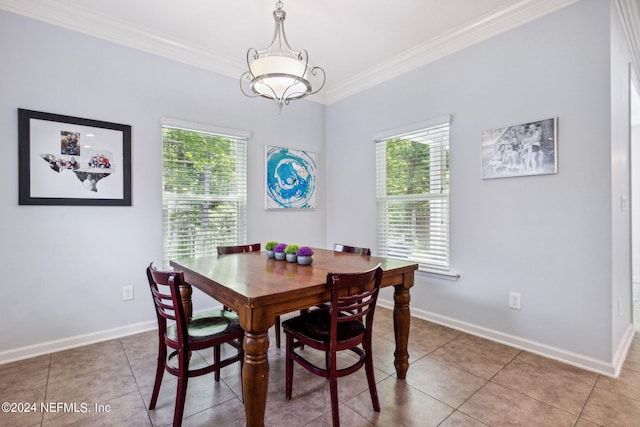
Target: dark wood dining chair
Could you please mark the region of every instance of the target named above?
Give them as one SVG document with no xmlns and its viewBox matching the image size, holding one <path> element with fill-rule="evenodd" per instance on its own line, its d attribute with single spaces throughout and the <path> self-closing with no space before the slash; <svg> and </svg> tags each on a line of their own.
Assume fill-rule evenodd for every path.
<svg viewBox="0 0 640 427">
<path fill-rule="evenodd" d="M 326 286 L 330 288 L 331 294 L 329 310 L 314 310 L 284 321 L 282 324 L 286 337 L 286 399 L 290 400 L 292 396 L 293 368 L 294 361 L 312 373 L 329 379 L 333 426 L 339 427 L 337 378 L 356 373 L 364 364 L 373 408 L 377 412 L 381 411 L 375 382 L 372 352 L 372 330 L 374 313 L 382 276 L 382 269 L 379 264 L 374 269 L 358 273 L 328 273 Z M 318 366 L 295 350 L 303 345 L 325 352 L 325 368 Z M 337 368 L 337 352 L 349 350 L 358 357 L 357 361 L 348 367 Z"/>
<path fill-rule="evenodd" d="M 151 263 L 147 270 L 147 275 L 158 321 L 158 330 L 159 346 L 155 382 L 149 407 L 152 411 L 156 406 L 163 376 L 165 370 L 178 378 L 173 423 L 174 427 L 181 426 L 188 382 L 188 378 L 215 372 L 214 380 L 219 381 L 221 368 L 236 362 L 243 362 L 244 354 L 242 344 L 244 332 L 240 326 L 237 315 L 231 311 L 215 310 L 198 316 L 187 317 L 179 287 L 185 285 L 183 272 L 172 272 L 158 271 Z M 190 370 L 189 365 L 191 352 L 212 347 L 214 355 L 214 363 L 197 369 Z M 221 344 L 229 344 L 237 349 L 237 353 L 220 361 L 220 348 Z M 178 357 L 176 362 L 169 363 L 174 357 Z M 168 348 L 174 350 L 168 354 Z"/>
<path fill-rule="evenodd" d="M 261 243 L 255 243 L 253 244 L 242 245 L 228 246 L 218 246 L 217 251 L 218 255 L 231 254 L 238 253 L 255 252 L 259 252 L 261 249 Z"/>
<path fill-rule="evenodd" d="M 250 252 L 259 251 L 261 250 L 261 243 L 255 243 L 253 244 L 242 245 L 228 246 L 218 246 L 217 251 L 218 255 L 222 255 L 229 254 Z M 275 323 L 275 333 L 276 347 L 279 348 L 281 347 L 281 336 L 280 332 L 281 328 L 281 321 L 280 316 L 276 316 Z M 228 309 L 226 306 L 223 308 Z"/>
<path fill-rule="evenodd" d="M 366 256 L 370 256 L 371 252 L 370 248 L 350 246 L 336 243 L 335 245 L 334 243 L 334 251 L 339 252 L 353 253 L 356 254 Z"/>
<path fill-rule="evenodd" d="M 336 243 L 334 245 L 334 252 L 342 252 L 349 253 L 366 256 L 370 256 L 371 252 L 370 248 L 350 246 Z M 328 308 L 328 304 L 322 304 L 315 307 L 315 308 L 324 309 Z M 304 309 L 299 312 L 302 314 L 309 311 L 309 309 Z"/>
</svg>

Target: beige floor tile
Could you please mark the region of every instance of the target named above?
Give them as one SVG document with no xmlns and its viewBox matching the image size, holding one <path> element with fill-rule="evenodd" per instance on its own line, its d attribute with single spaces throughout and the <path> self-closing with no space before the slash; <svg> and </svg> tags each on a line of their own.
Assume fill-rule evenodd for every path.
<svg viewBox="0 0 640 427">
<path fill-rule="evenodd" d="M 504 355 L 494 353 L 476 345 L 471 345 L 456 339 L 439 348 L 428 355 L 433 358 L 457 367 L 474 375 L 487 379 L 491 378 L 512 359 Z"/>
<path fill-rule="evenodd" d="M 483 338 L 468 334 L 462 334 L 456 338 L 456 341 L 489 353 L 498 357 L 502 360 L 509 361 L 516 357 L 521 351 L 512 347 Z"/>
<path fill-rule="evenodd" d="M 410 375 L 407 376 L 406 381 L 409 385 L 443 402 L 452 407 L 457 408 L 480 388 L 485 384 L 487 380 L 469 373 L 447 364 L 434 359 L 428 356 L 425 356 L 412 364 Z"/>
<path fill-rule="evenodd" d="M 622 368 L 635 371 L 640 372 L 640 348 L 634 348 L 630 348 L 628 352 L 624 363 Z"/>
<path fill-rule="evenodd" d="M 22 360 L 8 363 L 0 365 L 0 376 L 4 376 L 5 374 L 19 370 L 29 370 L 34 369 L 49 368 L 51 359 L 50 353 L 45 355 L 38 356 L 31 358 Z"/>
<path fill-rule="evenodd" d="M 372 332 L 375 335 L 383 337 L 387 339 L 393 340 L 394 338 L 393 315 L 391 310 L 380 307 L 377 307 L 374 316 L 374 322 Z"/>
<path fill-rule="evenodd" d="M 369 388 L 365 369 L 363 366 L 360 370 L 348 376 L 338 379 L 338 397 L 340 402 L 346 401 L 363 392 L 369 393 Z M 385 379 L 389 376 L 388 375 L 374 368 L 374 376 L 377 384 Z M 326 384 L 328 390 L 329 384 Z M 326 379 L 324 383 L 327 383 Z"/>
<path fill-rule="evenodd" d="M 449 328 L 419 319 L 414 322 L 412 318 L 412 325 L 409 337 L 409 345 L 418 346 L 425 349 L 427 353 L 429 353 L 442 346 L 458 338 L 462 333 Z"/>
<path fill-rule="evenodd" d="M 209 427 L 213 426 L 236 427 L 245 427 L 246 423 L 245 410 L 244 406 L 239 399 L 232 399 L 204 410 L 192 415 L 183 418 L 182 427 Z"/>
<path fill-rule="evenodd" d="M 87 407 L 87 412 L 72 412 L 66 413 L 59 417 L 48 420 L 43 423 L 42 427 L 66 426 L 93 427 L 130 426 L 143 427 L 152 425 L 141 398 L 139 390 L 133 392 L 114 399 L 98 403 Z"/>
<path fill-rule="evenodd" d="M 155 360 L 158 352 L 158 334 L 157 330 L 150 331 L 125 337 L 120 339 L 121 344 L 129 361 L 144 360 L 148 359 Z"/>
<path fill-rule="evenodd" d="M 130 365 L 137 384 L 139 388 L 152 388 L 155 380 L 157 361 L 157 355 L 152 358 L 144 359 L 137 359 L 130 361 Z M 194 352 L 191 357 L 190 364 L 190 369 L 195 369 L 206 366 L 206 361 L 202 358 L 198 352 Z M 173 377 L 173 375 L 165 371 L 163 376 L 167 378 Z M 175 357 L 170 363 L 175 367 Z"/>
<path fill-rule="evenodd" d="M 452 413 L 454 409 L 447 405 L 410 386 L 406 381 L 397 379 L 393 377 L 389 377 L 378 384 L 378 392 L 381 409 L 379 413 L 374 411 L 372 405 L 369 393 L 363 392 L 345 403 L 351 408 L 372 423 L 378 426 L 418 426 L 425 427 L 438 425 Z"/>
<path fill-rule="evenodd" d="M 363 367 L 352 374 L 338 379 L 338 395 L 340 403 L 350 399 L 361 392 L 369 390 L 365 367 Z M 339 352 L 337 357 L 338 369 L 343 369 L 357 362 L 358 358 L 349 351 Z M 309 357 L 309 361 L 320 367 L 324 368 L 326 364 L 325 362 L 324 353 L 318 352 Z M 305 373 L 304 378 L 308 378 L 308 372 L 302 367 L 294 362 L 294 373 L 293 384 L 294 388 L 297 386 L 299 373 Z M 378 369 L 377 368 L 374 360 L 374 376 L 377 383 L 383 380 L 390 375 Z M 275 378 L 281 377 L 283 382 L 287 379 L 284 371 L 279 375 L 276 374 Z M 270 360 L 270 365 L 280 366 L 279 360 Z M 327 379 L 322 380 L 328 390 L 329 384 Z M 283 357 L 282 364 L 286 363 Z"/>
<path fill-rule="evenodd" d="M 638 425 L 640 418 L 640 401 L 628 398 L 596 387 L 590 396 L 581 414 L 581 418 L 599 425 L 611 427 L 626 427 Z"/>
<path fill-rule="evenodd" d="M 119 340 L 113 340 L 54 353 L 51 356 L 51 364 L 49 380 L 54 382 L 75 377 L 82 374 L 95 371 L 128 362 L 121 344 Z"/>
<path fill-rule="evenodd" d="M 640 372 L 626 369 L 622 369 L 618 379 L 602 376 L 599 377 L 595 387 L 601 389 L 640 401 Z"/>
<path fill-rule="evenodd" d="M 439 425 L 439 427 L 486 427 L 487 425 L 458 411 L 456 411 L 447 418 L 444 422 Z"/>
<path fill-rule="evenodd" d="M 374 424 L 371 423 L 351 408 L 345 405 L 341 405 L 339 408 L 340 414 L 339 412 L 340 425 L 344 427 L 374 427 Z M 320 417 L 305 425 L 304 427 L 333 427 L 331 410 L 320 416 Z"/>
<path fill-rule="evenodd" d="M 364 369 L 338 381 L 342 427 L 409 426 L 475 427 L 510 425 L 563 426 L 575 423 L 575 427 L 614 426 L 635 426 L 640 417 L 640 333 L 632 342 L 620 378 L 612 379 L 552 360 L 495 343 L 419 319 L 412 319 L 409 342 L 410 366 L 406 381 L 395 378 L 392 310 L 378 308 L 374 329 L 374 360 L 378 392 L 382 410 L 379 414 L 373 411 Z M 0 401 L 37 402 L 37 411 L 32 413 L 0 413 L 0 425 L 33 427 L 66 425 L 87 426 L 115 425 L 168 426 L 172 421 L 177 381 L 174 376 L 165 373 L 157 410 L 147 411 L 155 374 L 157 345 L 155 331 L 144 333 L 0 366 Z M 295 364 L 293 400 L 287 402 L 284 397 L 285 377 L 284 348 L 274 348 L 272 327 L 270 334 L 272 343 L 268 353 L 270 365 L 266 425 L 293 427 L 318 427 L 331 425 L 330 396 L 327 380 L 314 375 Z M 188 427 L 212 425 L 244 426 L 240 363 L 222 369 L 222 380 L 215 384 L 212 374 L 190 379 L 183 425 Z M 111 412 L 105 415 L 76 413 L 42 413 L 40 403 L 57 402 L 110 405 Z M 192 354 L 192 366 L 202 366 L 212 359 L 210 350 Z M 578 409 L 589 389 L 593 389 L 580 413 Z M 323 354 L 305 351 L 322 362 Z M 354 358 L 344 354 L 340 360 L 345 363 Z"/>
<path fill-rule="evenodd" d="M 491 381 L 568 412 L 575 415 L 579 415 L 593 387 L 589 384 L 564 377 L 536 366 L 527 364 L 518 360 L 515 360 L 497 374 Z"/>
<path fill-rule="evenodd" d="M 373 336 L 373 346 L 372 350 L 374 359 L 374 366 L 388 375 L 392 375 L 396 373 L 394 362 L 395 358 L 394 354 L 395 350 L 395 341 L 377 336 Z M 428 351 L 424 345 L 409 343 L 408 351 L 410 364 L 414 361 L 419 359 L 428 353 Z"/>
<path fill-rule="evenodd" d="M 330 400 L 329 385 L 326 379 L 313 374 L 300 367 L 294 371 L 292 397 L 288 402 L 285 398 L 285 375 L 270 375 L 270 380 L 265 418 L 265 425 L 272 426 L 288 425 L 293 426 L 303 426 L 321 416 L 331 408 Z M 340 390 L 340 383 L 337 388 Z"/>
<path fill-rule="evenodd" d="M 579 418 L 574 427 L 600 427 L 600 425 L 587 420 L 583 418 Z"/>
<path fill-rule="evenodd" d="M 3 404 L 6 402 L 10 404 L 8 408 L 8 412 L 4 411 L 0 412 L 0 426 L 7 426 L 16 427 L 40 425 L 43 417 L 43 413 L 41 407 L 41 403 L 45 402 L 45 388 L 38 388 L 36 389 L 25 389 L 17 390 L 13 393 L 9 392 L 7 397 L 1 397 Z"/>
<path fill-rule="evenodd" d="M 26 390 L 37 389 L 45 390 L 49 374 L 50 358 L 50 354 L 3 365 L 0 365 L 0 401 L 12 401 L 18 392 Z"/>
<path fill-rule="evenodd" d="M 101 403 L 129 394 L 138 390 L 135 380 L 128 363 L 121 363 L 104 369 L 78 375 L 74 377 L 49 382 L 46 393 L 46 401 L 51 402 L 62 402 L 79 405 L 83 403 L 92 408 L 97 403 Z M 60 417 L 65 412 L 44 413 L 45 422 Z"/>
<path fill-rule="evenodd" d="M 223 381 L 215 382 L 213 378 L 213 374 L 207 374 L 202 376 L 190 378 L 188 382 L 186 399 L 185 400 L 184 417 L 190 416 L 215 406 L 231 400 L 236 399 L 236 395 Z M 149 416 L 154 425 L 165 425 L 170 424 L 173 418 L 175 406 L 177 387 L 177 378 L 171 375 L 167 375 L 162 384 L 155 410 L 148 410 Z M 152 385 L 151 387 L 140 389 L 145 407 L 148 407 L 153 389 Z"/>
<path fill-rule="evenodd" d="M 547 358 L 531 353 L 523 351 L 517 356 L 516 360 L 532 365 L 551 374 L 558 375 L 570 379 L 586 383 L 590 385 L 595 385 L 599 375 L 596 373 L 588 371 L 551 359 Z"/>
<path fill-rule="evenodd" d="M 533 425 L 558 427 L 565 426 L 573 426 L 578 416 L 576 416 L 497 384 L 489 382 L 458 409 L 460 411 L 488 425 L 505 426 L 529 426 Z M 535 420 L 535 424 L 531 423 Z"/>
</svg>

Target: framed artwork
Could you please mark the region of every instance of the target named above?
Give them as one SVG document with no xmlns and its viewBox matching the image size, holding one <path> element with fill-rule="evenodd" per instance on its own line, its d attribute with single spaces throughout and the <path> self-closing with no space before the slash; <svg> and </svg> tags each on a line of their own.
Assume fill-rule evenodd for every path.
<svg viewBox="0 0 640 427">
<path fill-rule="evenodd" d="M 482 132 L 482 179 L 551 174 L 557 173 L 557 118 L 550 118 L 542 120 L 523 123 L 485 131 Z"/>
<path fill-rule="evenodd" d="M 265 209 L 315 209 L 316 205 L 315 193 L 316 189 L 316 158 L 315 153 L 301 150 L 270 146 L 265 146 L 265 169 L 266 173 L 265 182 Z"/>
<path fill-rule="evenodd" d="M 20 109 L 18 113 L 19 139 L 19 205 L 90 205 L 131 206 L 131 126 L 87 119 Z"/>
</svg>

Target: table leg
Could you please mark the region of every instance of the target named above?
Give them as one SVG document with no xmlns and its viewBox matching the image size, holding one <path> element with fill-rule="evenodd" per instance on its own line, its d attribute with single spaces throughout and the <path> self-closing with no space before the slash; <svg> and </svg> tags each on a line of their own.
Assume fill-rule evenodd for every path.
<svg viewBox="0 0 640 427">
<path fill-rule="evenodd" d="M 192 318 L 192 287 L 188 282 L 183 284 L 179 286 L 180 293 L 185 314 L 187 318 Z"/>
<path fill-rule="evenodd" d="M 399 379 L 405 379 L 409 365 L 408 342 L 410 323 L 410 311 L 409 307 L 410 299 L 410 290 L 403 285 L 395 285 L 394 298 L 394 310 L 393 315 L 394 327 L 394 331 L 396 346 L 394 354 L 395 357 L 394 364 Z"/>
<path fill-rule="evenodd" d="M 245 353 L 243 368 L 242 372 L 243 376 L 243 387 L 246 422 L 246 427 L 263 427 L 266 405 L 269 377 L 269 367 L 267 353 L 269 346 L 269 340 L 267 331 L 257 333 L 245 332 L 245 336 L 243 345 Z"/>
<path fill-rule="evenodd" d="M 182 301 L 184 312 L 187 319 L 191 318 L 193 314 L 192 297 L 192 286 L 188 283 L 183 283 L 185 284 L 179 285 L 179 289 Z M 192 352 L 189 352 L 187 356 L 190 361 Z"/>
</svg>

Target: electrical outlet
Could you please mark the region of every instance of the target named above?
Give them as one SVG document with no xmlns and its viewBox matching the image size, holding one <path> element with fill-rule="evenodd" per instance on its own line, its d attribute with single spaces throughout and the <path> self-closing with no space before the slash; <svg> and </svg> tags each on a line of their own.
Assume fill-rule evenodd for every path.
<svg viewBox="0 0 640 427">
<path fill-rule="evenodd" d="M 134 289 L 133 285 L 122 286 L 122 299 L 123 301 L 132 300 L 134 299 Z"/>
<path fill-rule="evenodd" d="M 521 308 L 521 295 L 520 293 L 510 292 L 509 295 L 509 308 L 520 310 Z"/>
</svg>

